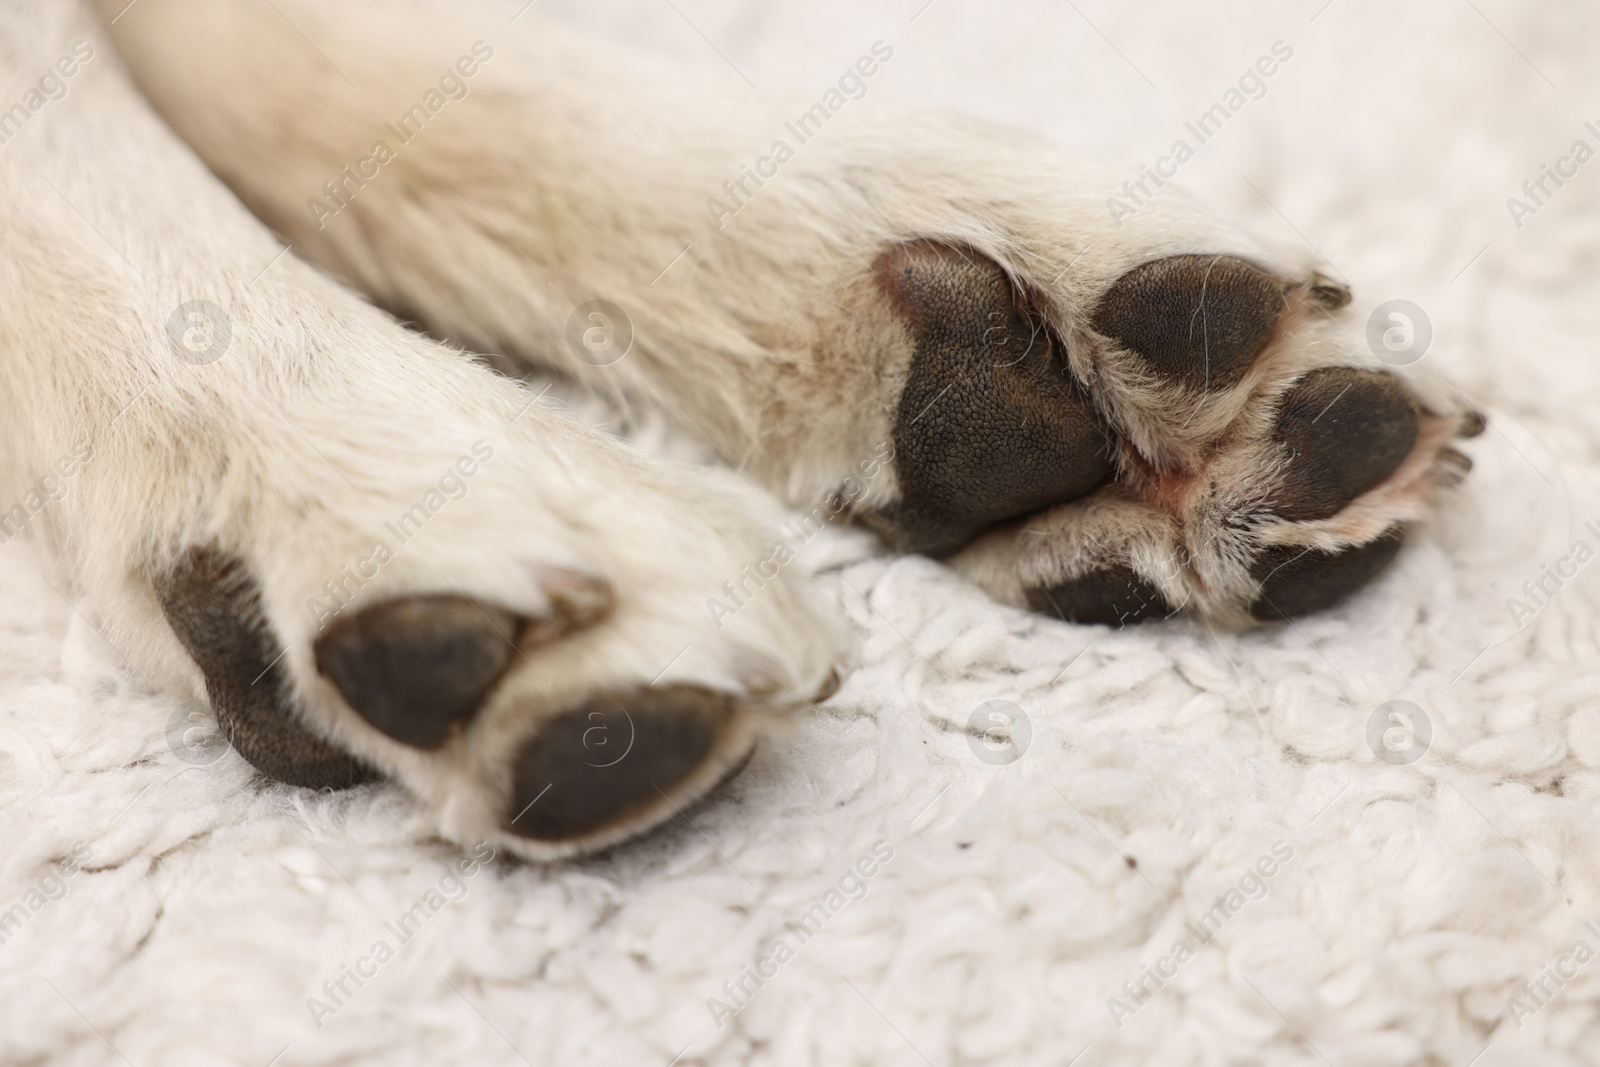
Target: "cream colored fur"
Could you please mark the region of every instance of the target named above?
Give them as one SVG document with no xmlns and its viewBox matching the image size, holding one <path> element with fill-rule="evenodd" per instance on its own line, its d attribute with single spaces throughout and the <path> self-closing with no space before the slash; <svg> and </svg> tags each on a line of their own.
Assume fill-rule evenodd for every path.
<svg viewBox="0 0 1600 1067">
<path fill-rule="evenodd" d="M 95 18 L 66 4 L 7 2 L 0 11 L 0 44 L 10 93 L 47 71 L 79 41 L 92 51 L 59 98 L 0 149 L 0 402 L 6 499 L 20 500 L 65 457 L 91 452 L 29 526 L 52 553 L 62 583 L 134 671 L 153 685 L 199 697 L 204 681 L 166 624 L 150 579 L 192 544 L 214 544 L 249 561 L 311 725 L 401 781 L 425 802 L 442 834 L 465 845 L 485 839 L 538 859 L 564 852 L 503 833 L 511 750 L 544 717 L 597 691 L 682 681 L 747 695 L 758 713 L 809 700 L 827 678 L 835 652 L 833 631 L 784 571 L 734 616 L 714 621 L 705 599 L 771 549 L 760 498 L 730 475 L 674 467 L 631 450 L 479 364 L 405 329 L 289 252 L 160 121 L 130 83 Z M 610 583 L 617 605 L 606 621 L 545 647 L 524 646 L 521 661 L 464 738 L 430 754 L 393 742 L 348 709 L 310 660 L 331 581 L 338 585 L 381 538 L 397 548 L 392 559 L 354 592 L 346 612 L 399 592 L 459 592 L 538 617 L 550 606 L 546 590 L 580 573 Z M 222 357 L 203 365 L 182 360 L 167 333 L 176 308 L 198 299 L 224 309 L 232 336 Z M 403 546 L 384 532 L 475 448 L 482 463 Z"/>
<path fill-rule="evenodd" d="M 615 398 L 660 405 L 790 504 L 807 505 L 835 491 L 889 440 L 913 345 L 869 275 L 876 255 L 895 241 L 928 237 L 970 247 L 1000 263 L 1067 343 L 1069 364 L 1126 443 L 1118 465 L 1136 483 L 1152 465 L 1193 482 L 1170 509 L 1183 523 L 1144 576 L 1220 622 L 1241 625 L 1256 584 L 1247 567 L 1257 541 L 1291 540 L 1344 548 L 1420 516 L 1440 475 L 1436 460 L 1455 425 L 1449 407 L 1410 467 L 1349 516 L 1311 530 L 1230 521 L 1263 498 L 1279 467 L 1265 446 L 1274 399 L 1312 366 L 1380 366 L 1355 328 L 1296 292 L 1270 348 L 1236 387 L 1204 400 L 1155 380 L 1086 322 L 1100 295 L 1129 268 L 1169 254 L 1239 254 L 1291 281 L 1321 274 L 1297 253 L 1267 248 L 1210 218 L 1172 188 L 1120 218 L 1106 210 L 1123 181 L 1034 140 L 953 118 L 876 110 L 866 98 L 829 118 L 825 136 L 800 142 L 794 120 L 810 101 L 748 102 L 750 94 L 698 83 L 611 43 L 571 37 L 530 10 L 415 0 L 393 10 L 295 0 L 145 0 L 115 27 L 140 83 L 182 136 L 298 251 L 429 330 L 516 365 L 551 367 Z M 1002 601 L 1019 603 L 1021 582 L 1077 574 L 1103 557 L 1101 541 L 1042 536 L 1036 526 L 1021 543 L 1002 530 L 955 559 L 955 566 Z M 636 339 L 625 359 L 597 367 L 567 340 L 575 310 L 595 299 L 612 300 L 631 319 Z M 472 77 L 402 146 L 396 122 L 461 58 L 471 56 Z M 867 509 L 898 498 L 893 470 L 883 469 L 854 503 Z M 779 139 L 795 151 L 772 178 L 748 175 Z M 881 42 L 866 69 L 893 63 L 893 46 Z M 364 167 L 381 142 L 394 159 Z"/>
<path fill-rule="evenodd" d="M 754 106 L 611 46 L 572 38 L 532 13 L 419 0 L 385 8 L 294 0 L 99 0 L 100 13 L 139 86 L 188 148 L 135 95 L 101 29 L 72 9 L 13 2 L 3 34 L 13 71 L 45 71 L 78 40 L 94 50 L 48 118 L 5 147 L 1 297 L 19 311 L 3 322 L 8 483 L 16 497 L 77 447 L 94 455 L 34 523 L 111 642 L 151 682 L 199 695 L 204 685 L 163 620 L 149 580 L 192 544 L 213 544 L 251 560 L 312 725 L 410 786 L 456 841 L 490 837 L 535 858 L 564 852 L 502 835 L 511 751 L 542 717 L 595 693 L 669 678 L 747 694 L 758 710 L 785 709 L 822 688 L 837 645 L 786 570 L 728 618 L 707 610 L 708 599 L 771 551 L 759 501 L 731 475 L 669 468 L 579 424 L 482 365 L 407 331 L 304 262 L 317 263 L 395 313 L 506 368 L 545 366 L 620 401 L 658 405 L 790 504 L 813 505 L 859 480 L 855 507 L 888 504 L 899 492 L 884 455 L 913 346 L 869 276 L 875 256 L 894 241 L 926 237 L 968 247 L 999 262 L 1068 345 L 1069 364 L 1126 443 L 1121 469 L 1207 470 L 1165 518 L 1118 489 L 992 533 L 954 562 L 1001 600 L 1020 603 L 1022 585 L 1068 578 L 1119 552 L 1175 602 L 1236 623 L 1253 587 L 1246 545 L 1227 518 L 1260 497 L 1276 469 L 1262 446 L 1272 399 L 1309 366 L 1373 364 L 1352 333 L 1295 299 L 1273 346 L 1239 386 L 1193 413 L 1185 396 L 1146 378 L 1086 320 L 1100 294 L 1133 265 L 1180 252 L 1238 253 L 1289 279 L 1312 277 L 1313 264 L 1258 246 L 1169 191 L 1120 221 L 1104 208 L 1120 182 L 1027 139 L 953 118 L 881 113 L 865 102 L 828 119 L 828 136 L 800 143 L 790 122 L 810 101 Z M 465 737 L 429 754 L 390 741 L 351 712 L 312 666 L 310 646 L 327 614 L 317 601 L 462 456 L 481 444 L 493 457 L 341 611 L 404 592 L 452 590 L 539 616 L 552 586 L 579 574 L 613 589 L 618 607 L 602 624 L 532 649 Z M 1336 519 L 1314 527 L 1255 526 L 1250 536 L 1335 547 L 1362 542 L 1423 508 L 1454 418 L 1443 410 L 1411 464 Z M 232 337 L 222 359 L 198 365 L 179 359 L 167 335 L 180 306 L 199 299 L 223 310 Z M 595 299 L 619 305 L 634 340 L 621 359 L 593 361 L 571 339 Z M 749 173 L 780 138 L 796 149 L 764 183 Z M 893 63 L 887 44 L 863 54 L 864 65 Z"/>
<path fill-rule="evenodd" d="M 1203 249 L 1277 261 L 1257 244 L 1207 218 L 1180 195 L 1165 195 L 1118 227 L 1104 207 L 1120 180 L 1029 139 L 955 118 L 877 111 L 868 99 L 830 119 L 826 135 L 801 145 L 784 124 L 809 102 L 776 100 L 762 109 L 612 44 L 573 37 L 529 11 L 510 25 L 502 5 L 413 2 L 395 11 L 311 2 L 146 0 L 114 28 L 142 86 L 175 127 L 248 204 L 303 253 L 404 314 L 475 349 L 558 369 L 613 395 L 661 399 L 729 458 L 798 504 L 828 492 L 887 436 L 911 344 L 868 278 L 872 261 L 888 243 L 925 236 L 967 245 L 993 258 L 1043 299 L 1051 321 L 1069 336 L 1110 281 L 1148 258 Z M 571 311 L 595 297 L 616 301 L 635 322 L 634 351 L 617 364 L 596 368 L 571 353 L 564 336 Z M 454 101 L 402 148 L 387 128 L 478 40 L 495 51 Z M 707 205 L 780 137 L 796 155 L 732 217 L 715 215 Z M 396 155 L 331 218 L 306 206 L 381 139 Z M 893 498 L 892 477 L 875 483 L 875 502 Z"/>
</svg>

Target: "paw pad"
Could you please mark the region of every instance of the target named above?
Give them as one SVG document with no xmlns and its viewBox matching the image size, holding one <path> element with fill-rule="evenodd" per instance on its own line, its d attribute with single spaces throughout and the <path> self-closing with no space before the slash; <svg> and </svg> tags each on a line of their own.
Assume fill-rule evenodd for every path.
<svg viewBox="0 0 1600 1067">
<path fill-rule="evenodd" d="M 687 803 L 731 773 L 748 750 L 748 740 L 739 726 L 740 713 L 728 695 L 690 685 L 644 689 L 627 696 L 593 698 L 543 724 L 524 744 L 516 760 L 507 829 L 525 838 L 554 843 L 617 835 L 670 814 L 673 803 Z"/>
<path fill-rule="evenodd" d="M 331 681 L 354 711 L 385 735 L 410 746 L 429 750 L 442 745 L 455 727 L 468 723 L 517 653 L 516 643 L 526 620 L 505 609 L 453 594 L 399 597 L 336 620 L 314 646 L 317 670 Z"/>
<path fill-rule="evenodd" d="M 174 566 L 153 578 L 154 589 L 170 626 L 205 677 L 207 694 L 224 736 L 240 755 L 265 775 L 290 785 L 344 788 L 379 777 L 375 770 L 312 731 L 300 716 L 283 649 L 263 609 L 259 587 L 243 560 L 213 547 L 193 547 Z"/>
<path fill-rule="evenodd" d="M 875 267 L 876 282 L 912 336 L 915 350 L 893 429 L 901 503 L 881 513 L 862 517 L 899 549 L 941 555 L 960 547 L 988 526 L 1084 495 L 1110 475 L 1111 440 L 1087 396 L 1067 372 L 1051 333 L 1028 312 L 1012 282 L 995 262 L 974 252 L 920 240 L 898 246 L 880 256 Z"/>
<path fill-rule="evenodd" d="M 1119 565 L 1100 569 L 1063 582 L 1048 589 L 1029 589 L 1027 595 L 1031 609 L 1074 623 L 1111 625 L 1119 627 L 1148 619 L 1166 617 L 1173 610 L 1159 590 L 1127 566 Z"/>
<path fill-rule="evenodd" d="M 1261 552 L 1252 565 L 1250 574 L 1260 582 L 1260 592 L 1249 608 L 1251 617 L 1263 621 L 1279 621 L 1324 610 L 1368 583 L 1391 562 L 1401 547 L 1402 539 L 1399 529 L 1392 529 L 1369 543 L 1337 553 L 1301 546 L 1272 546 Z"/>
<path fill-rule="evenodd" d="M 1091 303 L 1085 326 L 1040 327 L 1032 346 L 1083 378 L 1105 427 L 1115 471 L 1077 498 L 1064 495 L 1020 521 L 991 525 L 990 534 L 952 562 L 1002 599 L 1072 622 L 1121 626 L 1191 608 L 1228 625 L 1289 618 L 1326 608 L 1373 579 L 1399 552 L 1402 527 L 1421 516 L 1429 493 L 1460 481 L 1472 464 L 1449 441 L 1482 432 L 1481 415 L 1433 411 L 1391 372 L 1342 366 L 1334 312 L 1350 303 L 1349 288 L 1317 272 L 1296 281 L 1233 255 L 1185 254 L 1149 260 L 1115 277 Z M 1004 271 L 982 259 L 927 266 L 928 250 L 914 243 L 897 249 L 901 305 L 919 343 L 911 381 L 952 330 L 949 308 L 988 307 L 1004 338 L 1033 320 Z M 928 494 L 925 510 L 933 514 L 947 497 Z M 943 292 L 954 284 L 965 287 L 965 299 Z"/>
<path fill-rule="evenodd" d="M 1121 276 L 1099 301 L 1091 320 L 1092 329 L 1137 355 L 1151 374 L 1195 390 L 1228 388 L 1238 383 L 1273 333 L 1284 306 L 1285 283 L 1234 256 L 1178 255 L 1144 264 Z"/>
<path fill-rule="evenodd" d="M 1416 406 L 1395 378 L 1387 373 L 1336 367 L 1316 369 L 1302 377 L 1280 400 L 1273 438 L 1286 449 L 1287 461 L 1280 489 L 1269 504 L 1277 516 L 1293 521 L 1315 521 L 1331 517 L 1363 493 L 1379 485 L 1401 465 L 1416 443 L 1420 421 Z"/>
</svg>

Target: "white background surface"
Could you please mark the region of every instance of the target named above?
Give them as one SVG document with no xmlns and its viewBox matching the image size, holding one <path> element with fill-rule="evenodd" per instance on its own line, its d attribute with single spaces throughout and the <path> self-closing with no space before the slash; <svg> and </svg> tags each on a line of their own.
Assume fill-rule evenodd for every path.
<svg viewBox="0 0 1600 1067">
<path fill-rule="evenodd" d="M 540 6 L 709 70 L 731 64 L 761 89 L 814 98 L 878 38 L 896 53 L 870 86 L 874 103 L 951 108 L 1024 127 L 1136 173 L 1280 38 L 1295 56 L 1180 175 L 1208 206 L 1272 238 L 1310 243 L 1357 289 L 1356 321 L 1380 301 L 1403 296 L 1426 308 L 1436 333 L 1426 361 L 1487 407 L 1494 429 L 1468 447 L 1479 464 L 1466 489 L 1375 586 L 1333 613 L 1239 638 L 1180 621 L 1117 634 L 1004 612 L 930 561 L 874 557 L 849 535 L 822 547 L 856 561 L 819 579 L 856 623 L 856 666 L 838 695 L 686 824 L 603 859 L 547 869 L 492 864 L 319 1030 L 305 1004 L 444 875 L 456 851 L 408 832 L 409 800 L 388 788 L 331 797 L 257 785 L 236 756 L 187 773 L 164 739 L 173 704 L 141 692 L 50 585 L 21 541 L 0 551 L 0 910 L 22 898 L 77 841 L 94 849 L 86 871 L 0 950 L 0 1063 L 299 1063 L 766 1064 L 1568 1064 L 1600 1062 L 1600 962 L 1589 962 L 1534 1015 L 1512 1021 L 1507 1001 L 1581 939 L 1600 953 L 1600 838 L 1600 600 L 1590 567 L 1519 631 L 1505 601 L 1557 559 L 1599 514 L 1600 160 L 1589 164 L 1518 230 L 1504 201 L 1600 121 L 1600 13 L 1590 4 L 1474 0 L 1257 2 L 889 3 L 626 0 L 596 11 L 574 1 Z M 1280 839 L 1294 857 L 1138 1014 L 1114 1025 L 1106 1004 Z M 751 963 L 880 839 L 894 858 L 720 1030 L 706 1003 Z M 1373 709 L 1397 697 L 1420 705 L 1432 725 L 1432 749 L 1409 767 L 1379 763 L 1364 738 Z M 1003 766 L 977 760 L 963 731 L 973 708 L 998 697 L 1026 709 L 1034 735 L 1023 758 Z"/>
</svg>

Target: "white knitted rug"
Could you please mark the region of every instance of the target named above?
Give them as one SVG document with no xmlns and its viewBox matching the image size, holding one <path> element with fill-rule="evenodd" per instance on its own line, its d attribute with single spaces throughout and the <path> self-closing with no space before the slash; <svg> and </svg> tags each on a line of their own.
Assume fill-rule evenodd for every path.
<svg viewBox="0 0 1600 1067">
<path fill-rule="evenodd" d="M 708 68 L 731 62 L 758 86 L 815 95 L 879 38 L 896 50 L 869 90 L 877 101 L 944 106 L 1030 127 L 1138 176 L 1280 41 L 1292 51 L 1178 176 L 1203 201 L 1271 237 L 1310 243 L 1356 287 L 1359 316 L 1394 298 L 1423 308 L 1433 335 L 1423 360 L 1487 407 L 1493 429 L 1469 446 L 1478 468 L 1435 525 L 1417 532 L 1388 576 L 1335 612 L 1246 636 L 1215 635 L 1188 621 L 1110 633 L 998 609 L 934 562 L 883 557 L 859 534 L 818 539 L 819 582 L 856 623 L 855 664 L 841 691 L 692 819 L 600 860 L 544 868 L 480 861 L 415 833 L 410 801 L 390 787 L 330 796 L 261 786 L 233 753 L 193 768 L 168 748 L 169 724 L 186 709 L 140 691 L 17 541 L 0 553 L 0 1064 L 29 1064 L 673 1064 L 1080 1064 L 1562 1065 L 1600 1062 L 1600 567 L 1585 566 L 1600 546 L 1600 161 L 1600 14 L 1594 6 L 1493 0 L 1295 0 L 1018 2 L 794 0 L 625 0 L 596 13 L 545 0 L 569 16 Z"/>
</svg>

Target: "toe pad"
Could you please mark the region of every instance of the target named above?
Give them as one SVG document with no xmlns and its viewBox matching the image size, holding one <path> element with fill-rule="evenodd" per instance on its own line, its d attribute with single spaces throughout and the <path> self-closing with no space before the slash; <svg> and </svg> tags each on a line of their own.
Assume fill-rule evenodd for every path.
<svg viewBox="0 0 1600 1067">
<path fill-rule="evenodd" d="M 315 644 L 317 670 L 334 683 L 350 707 L 385 735 L 413 747 L 431 749 L 443 744 L 454 727 L 472 720 L 488 691 L 517 653 L 515 643 L 524 620 L 507 610 L 452 594 L 399 597 L 337 619 Z"/>
<path fill-rule="evenodd" d="M 1133 623 L 1167 616 L 1173 611 L 1160 591 L 1124 564 L 1096 570 L 1047 589 L 1028 590 L 1029 605 L 1035 611 L 1053 615 L 1065 621 L 1082 624 L 1101 624 L 1121 627 Z"/>
<path fill-rule="evenodd" d="M 646 689 L 622 698 L 595 697 L 547 722 L 525 744 L 515 764 L 512 806 L 506 826 L 519 836 L 552 843 L 592 838 L 646 820 L 652 808 L 668 808 L 684 783 L 712 758 L 738 713 L 729 696 L 689 685 Z"/>
<path fill-rule="evenodd" d="M 1420 427 L 1417 408 L 1398 381 L 1387 373 L 1332 366 L 1309 372 L 1290 388 L 1279 403 L 1274 439 L 1286 449 L 1287 463 L 1280 489 L 1268 505 L 1278 517 L 1294 521 L 1316 521 L 1332 517 L 1358 496 L 1379 485 L 1402 464 L 1416 443 Z"/>
<path fill-rule="evenodd" d="M 1221 255 L 1178 255 L 1143 264 L 1120 277 L 1098 304 L 1090 322 L 1093 329 L 1139 356 L 1150 373 L 1192 389 L 1225 389 L 1238 383 L 1270 337 L 1283 310 L 1286 284 L 1240 258 Z"/>
<path fill-rule="evenodd" d="M 1250 607 L 1250 616 L 1261 621 L 1278 621 L 1324 610 L 1371 581 L 1393 560 L 1401 546 L 1402 538 L 1399 529 L 1392 529 L 1371 542 L 1337 554 L 1300 546 L 1274 546 L 1262 552 L 1251 567 L 1251 574 L 1261 582 L 1260 594 Z"/>
</svg>

